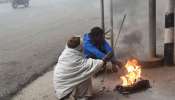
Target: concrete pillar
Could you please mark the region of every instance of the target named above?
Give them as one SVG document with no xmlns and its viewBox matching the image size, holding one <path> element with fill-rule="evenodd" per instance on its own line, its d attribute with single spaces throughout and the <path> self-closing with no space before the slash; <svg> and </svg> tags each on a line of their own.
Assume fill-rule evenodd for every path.
<svg viewBox="0 0 175 100">
<path fill-rule="evenodd" d="M 105 33 L 105 29 L 104 16 L 104 0 L 101 0 L 101 26 Z"/>
<path fill-rule="evenodd" d="M 164 47 L 164 61 L 165 65 L 173 65 L 174 61 L 173 62 L 174 58 L 174 7 L 175 1 L 173 0 L 167 0 L 169 3 L 166 15 L 165 16 L 165 32 Z"/>
<path fill-rule="evenodd" d="M 111 30 L 111 44 L 112 48 L 114 51 L 113 51 L 115 55 L 114 45 L 114 37 L 113 24 L 113 0 L 110 0 L 110 15 L 111 19 L 110 17 Z"/>
<path fill-rule="evenodd" d="M 152 58 L 156 57 L 156 0 L 149 0 L 149 57 Z"/>
</svg>

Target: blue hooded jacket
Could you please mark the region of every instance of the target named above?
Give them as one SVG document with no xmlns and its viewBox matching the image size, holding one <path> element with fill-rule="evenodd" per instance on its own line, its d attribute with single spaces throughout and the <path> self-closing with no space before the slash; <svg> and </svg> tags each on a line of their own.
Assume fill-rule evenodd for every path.
<svg viewBox="0 0 175 100">
<path fill-rule="evenodd" d="M 103 44 L 103 49 L 105 52 L 100 51 L 96 46 L 92 44 L 91 39 L 88 34 L 87 32 L 85 35 L 84 33 L 83 42 L 84 56 L 87 58 L 95 57 L 97 59 L 103 59 L 107 53 L 112 51 L 112 49 L 109 44 L 105 41 Z"/>
</svg>

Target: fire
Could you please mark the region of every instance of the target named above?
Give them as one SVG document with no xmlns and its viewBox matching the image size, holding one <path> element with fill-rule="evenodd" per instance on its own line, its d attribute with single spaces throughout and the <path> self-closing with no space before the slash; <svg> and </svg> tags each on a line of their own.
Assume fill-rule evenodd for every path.
<svg viewBox="0 0 175 100">
<path fill-rule="evenodd" d="M 132 60 L 128 60 L 125 66 L 127 73 L 126 75 L 120 77 L 122 80 L 122 86 L 130 86 L 137 82 L 140 78 L 141 80 L 141 67 L 136 59 L 130 59 Z"/>
</svg>

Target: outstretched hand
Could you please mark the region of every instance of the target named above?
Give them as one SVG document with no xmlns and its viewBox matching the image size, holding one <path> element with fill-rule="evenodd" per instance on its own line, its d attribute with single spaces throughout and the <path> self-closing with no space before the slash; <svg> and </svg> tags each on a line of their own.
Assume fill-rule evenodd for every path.
<svg viewBox="0 0 175 100">
<path fill-rule="evenodd" d="M 122 68 L 123 64 L 119 61 L 112 59 L 111 62 L 113 65 L 113 66 L 117 66 L 118 68 Z"/>
<path fill-rule="evenodd" d="M 123 65 L 121 62 L 117 61 L 116 60 L 116 65 L 121 69 Z"/>
<path fill-rule="evenodd" d="M 110 61 L 113 56 L 113 53 L 112 52 L 108 52 L 102 60 L 105 62 Z"/>
</svg>

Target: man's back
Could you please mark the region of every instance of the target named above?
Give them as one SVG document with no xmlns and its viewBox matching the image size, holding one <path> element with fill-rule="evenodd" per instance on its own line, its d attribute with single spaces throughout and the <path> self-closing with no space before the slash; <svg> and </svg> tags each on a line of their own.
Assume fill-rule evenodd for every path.
<svg viewBox="0 0 175 100">
<path fill-rule="evenodd" d="M 103 62 L 102 60 L 86 59 L 84 59 L 81 52 L 77 50 L 66 47 L 65 49 L 60 56 L 58 60 L 58 62 L 56 66 L 55 65 L 54 74 L 54 85 L 56 92 L 56 96 L 57 94 L 58 98 L 61 98 L 65 96 L 71 92 L 75 87 L 77 85 L 90 78 L 92 73 L 99 69 L 102 66 Z"/>
</svg>

